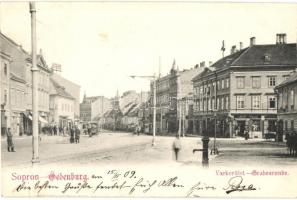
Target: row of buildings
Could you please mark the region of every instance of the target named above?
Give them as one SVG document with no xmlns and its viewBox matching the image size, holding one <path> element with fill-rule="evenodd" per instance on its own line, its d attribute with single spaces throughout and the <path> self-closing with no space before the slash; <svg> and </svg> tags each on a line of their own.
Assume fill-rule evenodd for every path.
<svg viewBox="0 0 297 200">
<path fill-rule="evenodd" d="M 148 92 L 142 92 L 138 93 L 134 90 L 130 90 L 125 92 L 120 96 L 117 91 L 115 98 L 107 98 L 103 96 L 95 96 L 87 97 L 85 93 L 82 103 L 80 105 L 80 118 L 82 123 L 85 124 L 94 123 L 102 128 L 106 129 L 115 130 L 121 130 L 130 131 L 134 129 L 136 125 L 140 123 L 139 111 L 142 105 L 148 102 Z"/>
<path fill-rule="evenodd" d="M 257 45 L 255 37 L 250 38 L 250 45 L 244 49 L 241 42 L 238 49 L 233 45 L 229 55 L 222 58 L 206 67 L 204 62 L 191 69 L 181 71 L 176 67 L 174 62 L 169 75 L 157 79 L 156 83 L 157 111 L 157 130 L 162 133 L 170 133 L 179 131 L 183 133 L 198 135 L 204 135 L 230 138 L 248 133 L 251 138 L 261 138 L 267 133 L 278 133 L 278 138 L 282 139 L 284 130 L 292 130 L 297 128 L 297 118 L 295 108 L 296 95 L 295 88 L 283 89 L 283 84 L 289 84 L 285 81 L 291 80 L 297 65 L 297 56 L 296 43 L 286 43 L 286 34 L 276 34 L 276 44 L 271 44 Z M 152 111 L 150 111 L 149 119 L 152 119 Z M 151 84 L 151 93 L 153 90 L 153 81 Z M 290 112 L 290 114 L 284 114 L 284 112 Z"/>
<path fill-rule="evenodd" d="M 213 63 L 202 62 L 189 69 L 181 70 L 174 61 L 169 72 L 166 76 L 159 76 L 156 80 L 151 82 L 149 95 L 139 101 L 140 94 L 133 91 L 128 91 L 121 96 L 117 95 L 115 98 L 109 99 L 102 96 L 92 97 L 85 97 L 81 106 L 81 118 L 84 122 L 99 121 L 104 128 L 115 129 L 127 129 L 131 126 L 139 124 L 144 132 L 152 133 L 153 123 L 153 103 L 154 85 L 156 89 L 156 134 L 171 134 L 179 132 L 183 134 L 204 135 L 230 138 L 249 134 L 249 138 L 262 138 L 267 133 L 275 133 L 280 141 L 286 133 L 297 128 L 297 119 L 295 105 L 297 101 L 296 94 L 297 76 L 295 72 L 297 64 L 297 50 L 296 43 L 286 43 L 286 34 L 277 34 L 275 44 L 257 44 L 255 37 L 250 38 L 250 44 L 245 48 L 240 41 L 239 48 L 232 46 L 230 54 Z"/>
<path fill-rule="evenodd" d="M 11 128 L 12 133 L 15 135 L 28 135 L 32 134 L 32 73 L 31 69 L 32 65 L 32 56 L 18 44 L 10 38 L 0 32 L 1 78 L 1 133 L 4 134 L 4 128 Z M 39 121 L 40 127 L 52 125 L 63 126 L 79 118 L 79 106 L 80 86 L 66 79 L 54 72 L 54 70 L 48 66 L 41 50 L 37 56 L 37 65 L 39 70 L 38 79 L 38 99 Z"/>
</svg>

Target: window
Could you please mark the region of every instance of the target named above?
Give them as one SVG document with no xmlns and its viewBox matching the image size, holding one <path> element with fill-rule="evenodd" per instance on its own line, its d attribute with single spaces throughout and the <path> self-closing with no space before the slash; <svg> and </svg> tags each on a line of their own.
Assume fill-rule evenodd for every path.
<svg viewBox="0 0 297 200">
<path fill-rule="evenodd" d="M 226 100 L 226 109 L 229 109 L 229 97 L 227 95 Z"/>
<path fill-rule="evenodd" d="M 237 109 L 243 109 L 245 105 L 245 97 L 243 96 L 238 96 L 236 97 L 237 101 Z"/>
<path fill-rule="evenodd" d="M 294 130 L 294 120 L 291 120 L 291 130 Z"/>
<path fill-rule="evenodd" d="M 224 89 L 225 84 L 225 80 L 223 78 L 221 81 L 221 88 Z"/>
<path fill-rule="evenodd" d="M 260 96 L 252 96 L 252 108 L 255 109 L 260 109 Z"/>
<path fill-rule="evenodd" d="M 217 84 L 217 90 L 220 90 L 221 88 L 220 81 L 218 79 Z"/>
<path fill-rule="evenodd" d="M 225 105 L 224 98 L 223 96 L 221 99 L 221 109 L 224 110 L 225 109 Z"/>
<path fill-rule="evenodd" d="M 240 89 L 244 88 L 245 86 L 245 82 L 244 84 L 245 80 L 245 77 L 237 77 L 237 88 Z"/>
<path fill-rule="evenodd" d="M 260 77 L 252 77 L 252 88 L 260 88 L 261 86 L 261 81 Z"/>
<path fill-rule="evenodd" d="M 7 63 L 4 63 L 4 73 L 6 77 L 7 74 Z"/>
<path fill-rule="evenodd" d="M 276 98 L 274 97 L 269 97 L 269 103 L 268 101 L 269 107 L 270 108 L 276 108 Z"/>
<path fill-rule="evenodd" d="M 214 111 L 215 109 L 215 98 L 212 98 L 212 107 Z"/>
<path fill-rule="evenodd" d="M 287 75 L 285 75 L 283 76 L 284 80 L 286 80 L 291 76 Z"/>
<path fill-rule="evenodd" d="M 4 92 L 4 102 L 7 103 L 8 102 L 7 91 L 6 89 Z"/>
<path fill-rule="evenodd" d="M 221 109 L 220 108 L 220 99 L 221 98 L 217 97 L 217 110 Z"/>
<path fill-rule="evenodd" d="M 226 88 L 229 88 L 229 78 L 227 78 L 226 81 Z"/>
<path fill-rule="evenodd" d="M 291 91 L 290 96 L 291 94 L 290 99 L 291 110 L 294 110 L 294 91 L 292 88 Z"/>
<path fill-rule="evenodd" d="M 272 77 L 268 77 L 268 83 L 269 87 L 274 87 L 276 84 L 276 77 L 274 76 L 270 76 Z"/>
</svg>

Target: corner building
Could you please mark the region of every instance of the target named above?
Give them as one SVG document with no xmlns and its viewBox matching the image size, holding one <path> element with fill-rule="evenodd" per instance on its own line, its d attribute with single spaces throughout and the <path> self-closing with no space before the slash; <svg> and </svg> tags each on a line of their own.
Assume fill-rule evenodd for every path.
<svg viewBox="0 0 297 200">
<path fill-rule="evenodd" d="M 286 44 L 286 34 L 277 34 L 276 44 L 262 45 L 256 45 L 254 37 L 250 39 L 250 46 L 240 50 L 233 49 L 231 54 L 215 62 L 211 67 L 207 68 L 199 75 L 192 79 L 193 83 L 194 105 L 193 122 L 194 120 L 194 134 L 212 136 L 223 137 L 227 137 L 243 136 L 247 131 L 250 138 L 262 138 L 266 132 L 277 132 L 277 96 L 274 91 L 274 87 L 284 81 L 296 67 L 296 44 Z"/>
</svg>

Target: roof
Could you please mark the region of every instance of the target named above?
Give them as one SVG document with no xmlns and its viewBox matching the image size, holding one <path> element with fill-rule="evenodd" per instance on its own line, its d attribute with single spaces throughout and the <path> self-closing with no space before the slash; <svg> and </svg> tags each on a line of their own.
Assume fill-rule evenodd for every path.
<svg viewBox="0 0 297 200">
<path fill-rule="evenodd" d="M 20 77 L 16 75 L 12 72 L 10 72 L 10 77 L 11 79 L 22 83 L 26 83 L 26 81 Z"/>
<path fill-rule="evenodd" d="M 231 64 L 234 66 L 249 66 L 270 65 L 285 65 L 287 66 L 296 65 L 297 59 L 296 61 L 297 56 L 296 43 L 293 43 L 289 44 L 281 44 L 259 45 L 255 45 L 248 48 L 242 56 L 234 62 Z M 269 55 L 270 59 L 268 62 L 264 60 L 264 55 Z"/>
<path fill-rule="evenodd" d="M 283 87 L 292 83 L 296 83 L 297 81 L 297 73 L 295 70 L 295 72 L 291 74 L 288 78 L 275 87 L 276 89 L 279 88 Z"/>
<path fill-rule="evenodd" d="M 271 66 L 297 66 L 297 50 L 296 43 L 291 43 L 289 44 L 278 44 L 258 45 L 254 45 L 236 52 L 225 57 L 220 59 L 210 66 L 216 70 L 224 68 L 240 66 L 240 67 Z M 198 79 L 206 74 L 212 70 L 203 70 L 205 71 L 191 80 L 194 81 Z M 269 59 L 264 59 L 267 55 Z"/>
<path fill-rule="evenodd" d="M 66 90 L 65 92 L 65 88 L 57 83 L 57 82 L 50 78 L 51 81 L 54 87 L 55 91 L 55 93 L 53 94 L 49 94 L 52 95 L 56 95 L 71 99 L 74 99 L 74 97 L 70 95 Z"/>
</svg>

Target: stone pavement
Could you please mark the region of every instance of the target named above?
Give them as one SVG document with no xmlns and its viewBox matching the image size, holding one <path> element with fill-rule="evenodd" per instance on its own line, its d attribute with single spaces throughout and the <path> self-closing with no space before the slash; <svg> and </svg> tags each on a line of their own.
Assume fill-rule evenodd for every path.
<svg viewBox="0 0 297 200">
<path fill-rule="evenodd" d="M 167 136 L 156 136 L 156 146 L 151 146 L 152 140 L 152 136 L 146 135 L 137 136 L 130 133 L 101 133 L 100 135 L 89 138 L 88 136 L 82 136 L 80 144 L 69 144 L 69 137 L 55 136 L 43 136 L 40 146 L 39 152 L 41 165 L 61 163 L 70 165 L 75 164 L 85 165 L 94 164 L 120 164 L 133 163 L 141 165 L 145 165 L 149 163 L 178 165 L 181 166 L 186 165 L 201 166 L 202 152 L 197 152 L 193 155 L 193 149 L 202 149 L 201 138 L 197 137 L 189 137 L 181 138 L 182 148 L 178 162 L 175 161 L 172 146 L 172 144 L 175 138 Z M 241 138 L 229 139 L 225 139 L 217 138 L 216 145 L 219 150 L 219 155 L 209 155 L 210 165 L 222 165 L 251 164 L 265 164 L 280 165 L 280 163 L 289 164 L 296 164 L 297 158 L 287 157 L 287 149 L 284 143 L 274 143 L 273 141 L 257 140 L 245 140 Z M 32 157 L 31 136 L 24 139 L 15 139 L 16 153 L 7 152 L 5 140 L 1 142 L 2 146 L 2 167 L 17 166 L 30 166 Z M 214 139 L 210 137 L 209 149 L 209 153 L 214 144 Z"/>
</svg>

